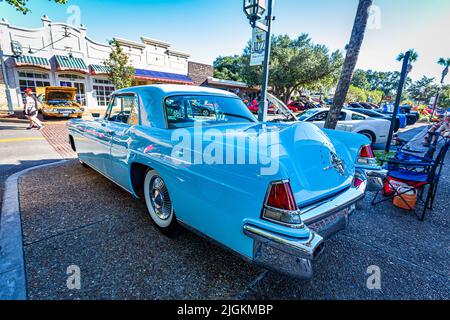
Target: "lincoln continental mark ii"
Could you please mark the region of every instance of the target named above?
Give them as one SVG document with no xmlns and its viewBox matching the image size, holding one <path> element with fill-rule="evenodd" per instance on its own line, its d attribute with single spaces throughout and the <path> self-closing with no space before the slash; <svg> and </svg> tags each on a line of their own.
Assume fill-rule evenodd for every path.
<svg viewBox="0 0 450 320">
<path fill-rule="evenodd" d="M 145 201 L 150 219 L 161 232 L 170 237 L 176 236 L 182 227 L 187 228 L 237 253 L 244 258 L 266 268 L 299 278 L 312 278 L 314 260 L 325 250 L 324 241 L 346 227 L 350 216 L 362 204 L 366 190 L 378 187 L 383 173 L 374 158 L 369 139 L 361 134 L 321 129 L 310 123 L 282 123 L 270 122 L 260 123 L 237 96 L 225 91 L 195 86 L 153 85 L 123 89 L 114 93 L 105 116 L 94 120 L 73 119 L 68 123 L 69 140 L 81 163 L 94 169 L 133 195 Z"/>
</svg>

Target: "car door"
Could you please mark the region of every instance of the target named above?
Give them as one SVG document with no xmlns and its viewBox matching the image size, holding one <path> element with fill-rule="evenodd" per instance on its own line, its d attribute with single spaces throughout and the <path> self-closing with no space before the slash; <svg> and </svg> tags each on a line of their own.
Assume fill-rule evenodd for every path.
<svg viewBox="0 0 450 320">
<path fill-rule="evenodd" d="M 351 117 L 352 115 L 352 113 L 347 111 L 342 111 L 341 114 L 337 129 L 340 130 L 350 132 L 352 132 L 354 127 L 354 122 Z"/>
<path fill-rule="evenodd" d="M 128 157 L 129 155 L 129 147 L 131 143 L 131 135 L 130 135 L 132 127 L 140 124 L 139 115 L 139 109 L 138 100 L 135 94 L 122 94 L 114 96 L 113 101 L 113 106 L 107 120 L 106 125 L 110 133 L 109 158 L 106 167 L 107 175 L 117 183 L 127 190 L 131 190 L 129 175 Z"/>
<path fill-rule="evenodd" d="M 325 127 L 325 123 L 328 116 L 328 111 L 323 111 L 313 116 L 309 121 L 311 121 L 317 126 L 320 128 L 324 128 Z M 337 124 L 336 129 L 337 130 L 345 131 L 346 130 L 346 126 L 341 122 L 346 119 L 345 118 L 346 114 L 343 112 L 341 112 L 339 120 Z"/>
</svg>

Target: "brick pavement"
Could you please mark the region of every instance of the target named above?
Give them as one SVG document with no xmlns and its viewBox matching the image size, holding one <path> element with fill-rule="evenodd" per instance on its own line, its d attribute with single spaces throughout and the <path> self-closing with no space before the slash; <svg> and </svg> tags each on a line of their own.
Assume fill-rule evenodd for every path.
<svg viewBox="0 0 450 320">
<path fill-rule="evenodd" d="M 66 125 L 66 122 L 61 122 L 49 123 L 45 123 L 45 128 L 41 130 L 42 135 L 46 138 L 49 143 L 63 158 L 68 159 L 72 159 L 77 157 L 77 155 L 72 149 L 68 140 L 68 133 Z"/>
</svg>

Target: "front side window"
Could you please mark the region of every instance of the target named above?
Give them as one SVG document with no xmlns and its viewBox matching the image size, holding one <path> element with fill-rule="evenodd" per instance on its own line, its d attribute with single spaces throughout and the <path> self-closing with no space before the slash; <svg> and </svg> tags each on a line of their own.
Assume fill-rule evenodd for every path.
<svg viewBox="0 0 450 320">
<path fill-rule="evenodd" d="M 164 105 L 168 125 L 170 129 L 191 127 L 198 123 L 205 125 L 212 125 L 224 123 L 257 122 L 255 118 L 245 105 L 240 99 L 231 97 L 190 95 L 188 96 L 175 96 L 167 98 Z"/>
<path fill-rule="evenodd" d="M 138 110 L 138 106 L 136 98 L 134 95 L 126 95 L 122 96 L 115 96 L 106 114 L 106 118 L 108 121 L 115 122 L 123 123 L 133 125 L 137 125 L 139 122 Z"/>
</svg>

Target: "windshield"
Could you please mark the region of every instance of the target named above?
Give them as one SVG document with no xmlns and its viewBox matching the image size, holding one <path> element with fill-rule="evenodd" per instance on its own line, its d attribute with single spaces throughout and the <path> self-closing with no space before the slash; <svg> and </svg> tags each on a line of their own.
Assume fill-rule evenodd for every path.
<svg viewBox="0 0 450 320">
<path fill-rule="evenodd" d="M 240 99 L 231 97 L 211 96 L 196 96 L 191 95 L 187 96 L 176 96 L 170 97 L 165 100 L 165 108 L 167 120 L 169 128 L 180 128 L 193 127 L 195 123 L 202 123 L 202 125 L 213 125 L 225 123 L 256 122 L 256 119 Z"/>
<path fill-rule="evenodd" d="M 300 121 L 304 121 L 310 117 L 314 115 L 320 111 L 319 109 L 313 109 L 309 110 L 305 112 L 298 118 Z"/>
</svg>

